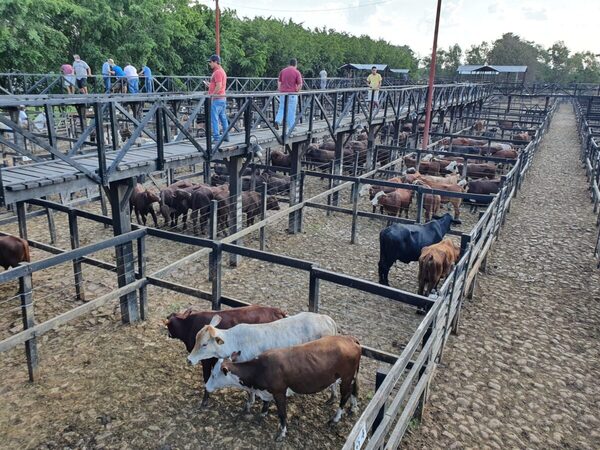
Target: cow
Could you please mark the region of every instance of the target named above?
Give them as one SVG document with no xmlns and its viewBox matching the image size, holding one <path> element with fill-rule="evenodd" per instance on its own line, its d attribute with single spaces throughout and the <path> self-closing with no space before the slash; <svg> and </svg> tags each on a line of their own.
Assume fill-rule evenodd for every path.
<svg viewBox="0 0 600 450">
<path fill-rule="evenodd" d="M 291 167 L 291 154 L 286 154 L 281 151 L 277 150 L 272 150 L 270 156 L 272 166 L 281 167 Z"/>
<path fill-rule="evenodd" d="M 170 314 L 164 322 L 164 324 L 170 338 L 181 340 L 184 344 L 188 353 L 193 350 L 196 340 L 196 336 L 202 328 L 210 323 L 214 316 L 218 314 L 221 319 L 219 325 L 220 329 L 228 329 L 242 323 L 269 323 L 287 317 L 287 313 L 278 308 L 255 305 L 219 311 L 201 311 L 191 308 L 189 308 L 181 312 Z M 205 388 L 202 403 L 203 407 L 208 404 L 209 392 L 206 388 L 206 384 L 209 379 L 211 372 L 217 361 L 216 357 L 202 360 L 202 369 Z"/>
<path fill-rule="evenodd" d="M 494 153 L 493 156 L 499 158 L 512 159 L 516 159 L 518 156 L 518 151 L 515 149 L 509 149 L 505 150 L 500 150 Z"/>
<path fill-rule="evenodd" d="M 447 181 L 438 181 L 434 179 L 439 177 L 425 177 L 419 174 L 419 176 L 414 176 L 417 174 L 407 174 L 405 177 L 406 182 L 410 182 L 414 183 L 417 179 L 423 181 L 433 189 L 443 190 L 451 192 L 464 193 L 465 191 L 464 187 L 467 183 L 467 181 L 463 180 L 456 183 L 452 177 Z M 441 195 L 440 200 L 441 204 L 451 203 L 454 209 L 454 219 L 456 223 L 460 223 L 460 207 L 462 203 L 462 198 L 446 196 Z"/>
<path fill-rule="evenodd" d="M 381 206 L 385 213 L 391 216 L 401 217 L 403 210 L 405 213 L 405 217 L 408 218 L 408 212 L 413 196 L 413 191 L 408 189 L 399 188 L 392 191 L 393 192 L 386 193 L 382 191 L 377 192 L 371 202 L 374 207 L 378 205 Z"/>
<path fill-rule="evenodd" d="M 319 148 L 316 145 L 312 144 L 307 147 L 305 154 L 308 160 L 321 163 L 328 163 L 335 160 L 335 151 L 332 151 Z"/>
<path fill-rule="evenodd" d="M 452 146 L 444 147 L 443 150 L 452 153 L 468 154 L 479 155 L 482 153 L 482 148 L 477 146 L 470 146 L 456 145 L 452 144 Z"/>
<path fill-rule="evenodd" d="M 445 238 L 440 242 L 423 248 L 419 260 L 419 265 L 418 282 L 419 280 L 418 294 L 428 296 L 432 290 L 436 289 L 441 279 L 446 277 L 449 273 L 453 265 L 458 261 L 460 254 L 460 248 L 451 238 Z"/>
<path fill-rule="evenodd" d="M 432 217 L 437 215 L 439 211 L 441 204 L 441 199 L 440 195 L 428 193 L 423 194 L 423 208 L 425 211 L 425 222 L 429 221 Z M 423 186 L 430 189 L 432 188 L 422 180 L 419 179 L 414 182 L 414 184 Z"/>
<path fill-rule="evenodd" d="M 427 161 L 421 160 L 419 166 L 419 171 L 424 174 L 439 175 L 441 170 L 441 165 L 439 160 L 433 160 Z M 416 157 L 410 155 L 404 156 L 404 162 L 407 168 L 411 168 L 416 167 Z"/>
<path fill-rule="evenodd" d="M 335 141 L 331 140 L 327 140 L 329 141 L 324 141 L 320 146 L 321 149 L 327 150 L 334 151 L 336 146 Z"/>
<path fill-rule="evenodd" d="M 466 176 L 474 178 L 491 178 L 495 177 L 496 173 L 496 165 L 492 163 L 467 163 Z M 463 164 L 458 164 L 458 168 L 461 173 L 463 173 Z"/>
<path fill-rule="evenodd" d="M 254 324 L 241 324 L 226 330 L 216 328 L 221 320 L 219 315 L 214 316 L 209 324 L 205 326 L 197 333 L 195 344 L 187 359 L 190 364 L 195 365 L 202 360 L 210 358 L 225 358 L 239 351 L 238 358 L 240 362 L 251 360 L 267 350 L 288 347 L 312 341 L 325 336 L 333 336 L 337 334 L 337 325 L 329 316 L 308 312 L 302 312 L 270 323 Z M 252 395 L 246 406 L 247 411 L 254 399 Z"/>
<path fill-rule="evenodd" d="M 4 267 L 5 270 L 16 267 L 22 262 L 31 262 L 30 253 L 30 248 L 27 240 L 14 236 L 5 236 L 0 238 L 0 266 Z"/>
<path fill-rule="evenodd" d="M 252 360 L 238 362 L 239 354 L 234 352 L 231 359 L 220 360 L 212 373 L 207 385 L 207 390 L 211 391 L 230 386 L 252 390 L 265 402 L 275 400 L 279 418 L 279 428 L 276 438 L 277 442 L 284 439 L 287 431 L 287 402 L 286 393 L 290 390 L 298 394 L 314 394 L 340 382 L 340 403 L 330 423 L 336 424 L 340 421 L 347 401 L 351 402 L 350 415 L 357 405 L 358 389 L 358 376 L 361 354 L 361 345 L 354 336 L 327 336 L 314 341 L 286 348 L 268 350 Z M 264 415 L 268 410 L 268 402 L 262 406 Z"/>
<path fill-rule="evenodd" d="M 375 196 L 379 192 L 383 192 L 387 194 L 392 192 L 398 188 L 393 187 L 373 185 L 365 184 L 361 189 L 358 196 L 364 196 L 368 190 L 369 196 L 369 201 L 372 202 Z M 387 180 L 389 182 L 403 183 L 402 179 L 398 177 L 395 177 Z M 373 213 L 376 213 L 377 204 L 373 204 Z M 383 214 L 383 205 L 380 208 L 380 213 Z"/>
<path fill-rule="evenodd" d="M 451 145 L 470 146 L 474 146 L 479 147 L 487 145 L 488 141 L 486 140 L 480 140 L 471 138 L 459 137 L 449 138 L 451 137 L 447 137 L 442 140 L 442 145 L 448 145 L 453 144 Z"/>
<path fill-rule="evenodd" d="M 484 130 L 485 126 L 485 125 L 484 121 L 480 120 L 476 120 L 472 126 L 472 129 L 476 132 L 481 132 Z"/>
<path fill-rule="evenodd" d="M 261 183 L 263 182 L 267 183 L 267 193 L 271 195 L 278 194 L 286 194 L 290 192 L 290 184 L 291 180 L 289 176 L 281 175 L 268 171 L 264 171 L 260 176 L 257 181 Z"/>
<path fill-rule="evenodd" d="M 145 189 L 139 182 L 134 188 L 129 200 L 130 204 L 130 214 L 133 209 L 135 212 L 138 224 L 146 226 L 147 215 L 150 214 L 154 222 L 155 227 L 158 228 L 158 222 L 156 214 L 153 207 L 153 203 L 160 203 L 160 198 L 154 193 Z"/>
<path fill-rule="evenodd" d="M 247 217 L 247 226 L 253 225 L 255 218 L 261 214 L 262 208 L 262 197 L 260 193 L 253 191 L 247 191 L 242 193 L 242 211 Z M 277 198 L 268 194 L 267 199 L 267 210 L 279 210 L 280 208 Z"/>
<path fill-rule="evenodd" d="M 518 141 L 525 142 L 529 142 L 531 141 L 531 137 L 528 132 L 524 131 L 525 132 L 520 132 L 516 134 L 513 136 L 513 140 Z"/>
<path fill-rule="evenodd" d="M 469 180 L 467 185 L 467 189 L 469 193 L 476 194 L 494 194 L 498 193 L 502 184 L 502 179 L 479 179 L 477 180 Z M 489 200 L 485 201 L 479 200 L 468 200 L 471 205 L 471 212 L 476 210 L 477 206 L 482 205 L 486 205 L 490 203 L 494 199 L 490 196 Z"/>
<path fill-rule="evenodd" d="M 212 200 L 217 200 L 217 227 L 218 231 L 226 230 L 228 214 L 228 207 L 229 187 L 228 183 L 218 186 L 196 185 L 193 189 L 181 190 L 175 191 L 181 204 L 186 206 L 192 210 L 192 220 L 194 233 L 197 235 L 205 229 L 208 219 Z M 184 230 L 185 228 L 185 219 L 187 216 L 187 211 L 184 220 Z M 198 227 L 198 219 L 200 227 Z"/>
<path fill-rule="evenodd" d="M 453 220 L 451 215 L 447 213 L 440 218 L 435 219 L 425 224 L 394 224 L 382 230 L 379 237 L 380 243 L 380 256 L 378 265 L 379 283 L 385 285 L 389 285 L 388 275 L 393 264 L 397 261 L 408 263 L 414 261 L 418 261 L 423 248 L 441 241 L 444 236 L 450 229 Z"/>
<path fill-rule="evenodd" d="M 176 194 L 176 191 L 180 189 L 186 189 L 193 188 L 194 183 L 186 180 L 181 180 L 170 185 L 160 191 L 160 212 L 163 217 L 165 226 L 170 225 L 171 227 L 175 227 L 177 223 L 177 219 L 179 215 L 183 214 L 184 205 L 180 205 L 179 198 Z M 187 209 L 185 209 L 185 214 L 187 217 Z"/>
<path fill-rule="evenodd" d="M 512 121 L 504 120 L 498 120 L 497 122 L 500 129 L 512 129 L 514 124 L 513 123 Z"/>
</svg>

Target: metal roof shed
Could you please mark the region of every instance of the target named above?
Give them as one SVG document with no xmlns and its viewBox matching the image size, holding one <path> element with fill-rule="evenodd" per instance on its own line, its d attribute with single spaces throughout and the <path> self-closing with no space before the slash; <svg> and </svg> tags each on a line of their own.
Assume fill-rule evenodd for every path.
<svg viewBox="0 0 600 450">
<path fill-rule="evenodd" d="M 496 76 L 501 74 L 505 74 L 505 79 L 508 83 L 510 75 L 514 75 L 514 81 L 517 82 L 519 81 L 524 82 L 528 66 L 518 65 L 462 65 L 458 67 L 457 72 L 461 79 L 465 79 L 483 81 L 488 76 Z"/>
</svg>

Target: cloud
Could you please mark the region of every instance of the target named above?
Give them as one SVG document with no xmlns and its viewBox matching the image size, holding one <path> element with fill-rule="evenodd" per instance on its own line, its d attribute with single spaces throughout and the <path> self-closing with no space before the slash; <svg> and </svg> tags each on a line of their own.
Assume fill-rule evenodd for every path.
<svg viewBox="0 0 600 450">
<path fill-rule="evenodd" d="M 548 17 L 546 8 L 541 6 L 536 7 L 534 6 L 522 6 L 522 11 L 526 19 L 532 20 L 543 21 L 547 21 Z"/>
</svg>

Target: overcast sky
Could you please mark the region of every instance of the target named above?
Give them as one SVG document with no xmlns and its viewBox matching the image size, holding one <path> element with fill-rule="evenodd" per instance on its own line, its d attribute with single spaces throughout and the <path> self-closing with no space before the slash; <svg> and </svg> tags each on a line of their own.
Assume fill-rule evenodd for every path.
<svg viewBox="0 0 600 450">
<path fill-rule="evenodd" d="M 600 38 L 598 32 L 598 18 L 600 14 L 600 0 L 442 0 L 442 14 L 438 46 L 445 48 L 456 42 L 464 49 L 483 40 L 492 41 L 500 37 L 503 33 L 512 32 L 547 47 L 562 39 L 570 49 L 577 51 L 587 50 L 600 54 Z M 297 0 L 220 0 L 221 9 L 228 7 L 236 9 L 240 17 L 269 16 L 280 18 L 290 18 L 309 27 L 325 27 L 358 35 L 367 34 L 374 38 L 382 38 L 396 45 L 408 45 L 421 57 L 431 52 L 436 0 L 305 0 L 301 2 Z M 199 2 L 214 7 L 214 0 L 199 0 Z"/>
</svg>

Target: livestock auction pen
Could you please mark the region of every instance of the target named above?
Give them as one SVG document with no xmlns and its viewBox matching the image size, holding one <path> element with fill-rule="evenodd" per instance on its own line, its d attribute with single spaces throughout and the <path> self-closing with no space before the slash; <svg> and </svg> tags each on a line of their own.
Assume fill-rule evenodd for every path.
<svg viewBox="0 0 600 450">
<path fill-rule="evenodd" d="M 264 253 L 260 251 L 261 235 L 247 233 L 242 246 L 229 244 L 236 236 L 216 242 L 184 235 L 177 230 L 138 229 L 111 239 L 112 231 L 103 227 L 112 221 L 99 215 L 99 205 L 92 203 L 77 208 L 40 201 L 30 201 L 55 210 L 57 236 L 52 247 L 45 244 L 51 237 L 44 218 L 33 217 L 19 230 L 14 222 L 2 229 L 12 234 L 25 233 L 35 247 L 32 263 L 6 274 L 1 280 L 20 278 L 20 287 L 8 282 L 1 286 L 7 304 L 22 301 L 24 308 L 5 305 L 3 320 L 12 336 L 0 342 L 0 351 L 27 341 L 29 372 L 39 381 L 26 385 L 27 372 L 21 346 L 2 353 L 2 392 L 6 407 L 0 415 L 2 441 L 12 446 L 125 447 L 193 448 L 204 447 L 271 447 L 276 424 L 275 414 L 261 422 L 240 412 L 242 393 L 226 392 L 215 394 L 210 410 L 199 409 L 201 383 L 196 370 L 186 367 L 184 347 L 166 337 L 160 321 L 171 312 L 201 301 L 200 307 L 236 306 L 248 302 L 283 307 L 291 313 L 309 309 L 333 315 L 344 333 L 356 334 L 364 346 L 361 376 L 360 417 L 346 418 L 336 429 L 325 426 L 333 410 L 324 404 L 325 394 L 292 400 L 289 409 L 289 432 L 285 448 L 333 448 L 375 445 L 383 439 L 393 448 L 405 432 L 417 404 L 422 407 L 427 385 L 434 371 L 436 357 L 451 329 L 457 329 L 462 294 L 471 290 L 477 270 L 495 238 L 536 151 L 547 124 L 543 122 L 535 138 L 512 168 L 507 169 L 504 186 L 480 219 L 466 224 L 454 232 L 463 242 L 463 257 L 436 297 L 425 298 L 409 293 L 415 291 L 414 270 L 398 270 L 389 277 L 409 292 L 375 285 L 378 248 L 374 243 L 383 222 L 369 220 L 366 212 L 357 210 L 356 194 L 361 184 L 379 182 L 369 177 L 384 174 L 389 167 L 371 172 L 363 168 L 361 178 L 331 175 L 317 187 L 317 173 L 305 172 L 304 178 L 311 180 L 300 203 L 271 217 L 253 229 L 268 229 Z M 125 327 L 118 323 L 118 297 L 138 290 L 141 321 Z M 373 394 L 379 361 L 395 363 L 377 394 Z M 294 211 L 304 211 L 303 233 L 288 235 L 286 230 Z M 135 265 L 135 277 L 118 286 L 114 271 L 126 272 L 122 260 Z M 364 442 L 381 404 L 389 403 L 379 429 Z M 218 264 L 227 253 L 244 256 L 237 269 Z M 130 254 L 115 261 L 114 245 L 129 243 Z M 415 306 L 432 307 L 426 317 L 414 315 Z M 208 252 L 214 254 L 212 282 L 208 280 Z M 336 190 L 340 192 L 340 206 L 325 199 Z M 31 332 L 20 332 L 21 310 Z M 44 262 L 44 248 L 58 256 Z M 82 293 L 95 299 L 82 302 Z M 38 328 L 32 327 L 34 309 Z M 357 241 L 350 246 L 357 228 Z M 69 253 L 59 249 L 79 248 Z M 39 345 L 40 358 L 33 354 Z M 419 209 L 410 211 L 419 217 Z"/>
</svg>

